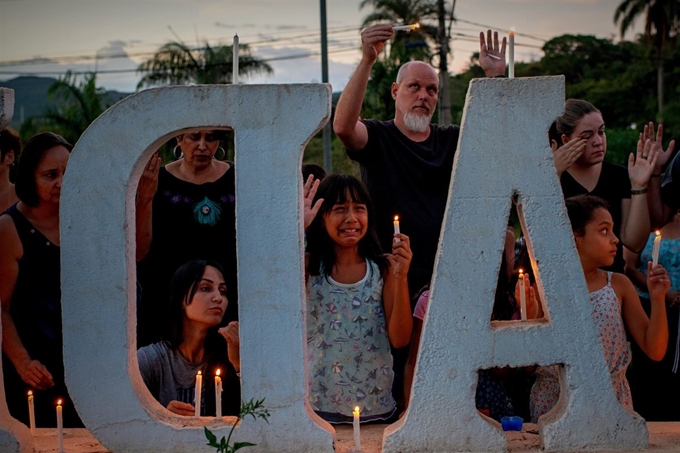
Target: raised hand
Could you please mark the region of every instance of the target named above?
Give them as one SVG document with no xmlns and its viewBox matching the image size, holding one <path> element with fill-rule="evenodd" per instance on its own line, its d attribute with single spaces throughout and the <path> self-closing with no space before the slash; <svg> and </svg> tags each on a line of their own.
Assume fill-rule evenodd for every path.
<svg viewBox="0 0 680 453">
<path fill-rule="evenodd" d="M 492 30 L 487 30 L 486 40 L 484 32 L 480 32 L 480 47 L 479 62 L 487 77 L 501 76 L 505 74 L 506 63 L 505 59 L 506 43 L 506 39 L 504 36 L 499 47 L 498 32 L 493 32 L 493 42 L 492 39 Z"/>
<path fill-rule="evenodd" d="M 137 190 L 137 195 L 139 199 L 146 200 L 151 200 L 154 196 L 156 192 L 158 184 L 158 177 L 161 165 L 161 159 L 156 151 L 152 156 L 145 168 L 140 179 Z"/>
<path fill-rule="evenodd" d="M 376 60 L 378 56 L 385 46 L 385 42 L 391 38 L 394 33 L 390 24 L 376 24 L 369 27 L 361 32 L 362 50 L 362 56 L 372 62 Z"/>
<path fill-rule="evenodd" d="M 647 139 L 646 141 L 639 140 L 637 146 L 637 151 L 636 155 L 630 154 L 628 162 L 628 171 L 632 189 L 642 189 L 647 187 L 650 178 L 656 166 L 659 150 L 654 144 L 652 140 Z"/>
<path fill-rule="evenodd" d="M 410 248 L 410 238 L 404 234 L 395 234 L 392 244 L 392 254 L 387 254 L 386 256 L 390 264 L 390 273 L 397 277 L 402 277 L 406 279 L 412 258 L 412 252 Z"/>
<path fill-rule="evenodd" d="M 572 166 L 581 156 L 585 150 L 587 140 L 578 138 L 580 139 L 574 139 L 559 147 L 555 140 L 551 140 L 551 148 L 553 152 L 554 163 L 559 178 L 562 174 L 562 173 Z"/>
<path fill-rule="evenodd" d="M 654 130 L 654 123 L 649 121 L 649 124 L 644 126 L 644 129 L 640 136 L 639 142 L 645 143 L 649 139 L 652 143 L 652 148 L 658 153 L 655 172 L 659 173 L 664 165 L 667 163 L 670 158 L 675 145 L 675 140 L 671 140 L 665 152 L 662 145 L 663 135 L 663 125 L 659 123 L 655 137 Z"/>
<path fill-rule="evenodd" d="M 322 197 L 316 203 L 312 203 L 320 183 L 319 179 L 315 180 L 313 175 L 310 174 L 304 185 L 303 192 L 304 212 L 303 210 L 304 226 L 305 231 L 309 227 L 316 216 L 324 200 Z"/>
<path fill-rule="evenodd" d="M 663 301 L 665 300 L 665 296 L 669 289 L 671 284 L 669 277 L 665 268 L 658 264 L 653 267 L 651 260 L 647 264 L 647 282 L 648 292 L 650 296 L 650 299 L 655 300 L 661 299 Z"/>
<path fill-rule="evenodd" d="M 224 337 L 227 342 L 228 352 L 228 358 L 238 373 L 240 370 L 240 350 L 239 327 L 238 321 L 232 321 L 225 327 L 220 328 L 218 332 Z"/>
</svg>

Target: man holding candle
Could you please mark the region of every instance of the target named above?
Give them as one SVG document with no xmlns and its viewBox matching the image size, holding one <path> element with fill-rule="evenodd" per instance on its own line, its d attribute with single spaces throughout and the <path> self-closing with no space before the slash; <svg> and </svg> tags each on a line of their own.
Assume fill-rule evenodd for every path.
<svg viewBox="0 0 680 453">
<path fill-rule="evenodd" d="M 391 24 L 375 24 L 362 32 L 362 58 L 356 70 L 339 99 L 334 120 L 334 130 L 347 149 L 348 156 L 361 164 L 362 177 L 370 192 L 375 207 L 378 235 L 384 250 L 390 250 L 393 236 L 392 218 L 397 214 L 404 232 L 411 238 L 413 258 L 409 274 L 409 286 L 412 296 L 430 282 L 448 191 L 454 154 L 457 146 L 459 127 L 454 125 L 439 126 L 430 123 L 437 101 L 440 77 L 429 64 L 417 61 L 407 63 L 402 66 L 392 87 L 396 110 L 395 118 L 389 121 L 361 120 L 360 113 L 372 67 L 386 43 L 395 33 Z M 505 69 L 505 38 L 499 46 L 498 35 L 488 31 L 487 37 L 480 35 L 480 64 L 489 77 L 503 76 Z"/>
</svg>

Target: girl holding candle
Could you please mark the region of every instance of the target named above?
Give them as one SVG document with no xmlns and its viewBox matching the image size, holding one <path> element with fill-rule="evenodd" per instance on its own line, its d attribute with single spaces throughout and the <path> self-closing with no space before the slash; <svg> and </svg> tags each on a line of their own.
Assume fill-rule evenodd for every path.
<svg viewBox="0 0 680 453">
<path fill-rule="evenodd" d="M 226 293 L 227 289 L 221 266 L 215 262 L 204 260 L 192 260 L 181 266 L 172 278 L 170 286 L 170 306 L 172 322 L 170 339 L 139 348 L 137 356 L 142 377 L 151 394 L 167 409 L 179 415 L 195 416 L 195 406 L 201 405 L 201 415 L 216 415 L 215 382 L 213 378 L 218 368 L 224 391 L 222 395 L 222 415 L 237 415 L 240 407 L 240 384 L 237 374 L 240 369 L 240 361 L 238 335 L 238 324 L 235 320 L 225 327 L 219 328 L 228 304 Z M 197 385 L 197 375 L 199 371 L 204 377 L 201 386 Z M 194 394 L 200 386 L 202 395 Z"/>
<path fill-rule="evenodd" d="M 630 153 L 627 168 L 604 161 L 607 148 L 605 125 L 601 112 L 593 105 L 584 100 L 570 99 L 566 101 L 564 114 L 555 119 L 549 130 L 549 139 L 553 152 L 555 165 L 565 198 L 587 194 L 598 196 L 607 201 L 614 223 L 614 233 L 621 241 L 618 245 L 616 259 L 608 269 L 617 272 L 624 273 L 623 245 L 636 252 L 643 248 L 651 228 L 647 202 L 647 187 L 657 164 L 659 150 L 647 132 L 640 135 L 636 154 Z"/>
<path fill-rule="evenodd" d="M 566 205 L 574 236 L 576 248 L 580 258 L 593 309 L 593 315 L 597 325 L 616 395 L 620 403 L 627 409 L 633 409 L 629 385 L 626 379 L 626 371 L 631 360 L 626 337 L 627 331 L 644 353 L 653 360 L 661 360 L 665 354 L 668 340 L 668 330 L 666 321 L 665 296 L 670 286 L 670 281 L 666 270 L 659 265 L 653 267 L 651 262 L 647 263 L 647 286 L 651 301 L 651 317 L 646 316 L 632 282 L 624 275 L 605 271 L 601 268 L 612 264 L 616 255 L 618 239 L 613 232 L 614 224 L 606 202 L 598 197 L 584 195 L 566 199 Z M 537 368 L 536 380 L 531 393 L 532 422 L 548 411 L 558 402 L 560 387 L 558 365 Z"/>
<path fill-rule="evenodd" d="M 628 376 L 630 380 L 634 407 L 636 411 L 648 421 L 680 421 L 680 358 L 678 348 L 680 337 L 679 323 L 680 315 L 680 213 L 676 213 L 660 230 L 659 264 L 667 269 L 671 282 L 671 286 L 665 297 L 669 335 L 668 348 L 666 354 L 660 362 L 651 361 L 637 345 L 632 345 L 632 366 Z M 650 297 L 647 287 L 647 270 L 648 262 L 652 261 L 652 252 L 657 235 L 651 232 L 645 247 L 639 255 L 624 248 L 624 256 L 626 260 L 626 275 L 633 281 L 645 312 L 650 315 L 652 307 Z"/>
<path fill-rule="evenodd" d="M 395 412 L 396 404 L 391 394 L 393 379 L 391 347 L 400 348 L 409 344 L 412 328 L 407 275 L 412 256 L 408 235 L 395 234 L 391 254 L 383 255 L 376 234 L 371 201 L 365 186 L 354 177 L 345 175 L 331 175 L 322 181 L 310 207 L 323 200 L 318 213 L 307 230 L 306 278 L 308 299 L 306 316 L 308 351 L 307 357 L 308 397 L 312 408 L 325 420 L 335 423 L 352 423 L 354 406 L 360 406 L 362 422 L 387 419 Z"/>
<path fill-rule="evenodd" d="M 40 133 L 27 142 L 17 169 L 15 188 L 20 201 L 12 206 L 0 216 L 0 296 L 2 311 L 2 344 L 5 393 L 11 415 L 28 425 L 29 416 L 26 398 L 28 390 L 33 390 L 36 427 L 54 427 L 56 422 L 54 415 L 54 404 L 59 397 L 63 399 L 63 418 L 65 427 L 83 427 L 68 394 L 64 380 L 62 336 L 60 279 L 59 214 L 61 185 L 72 147 L 64 138 L 52 133 Z"/>
</svg>

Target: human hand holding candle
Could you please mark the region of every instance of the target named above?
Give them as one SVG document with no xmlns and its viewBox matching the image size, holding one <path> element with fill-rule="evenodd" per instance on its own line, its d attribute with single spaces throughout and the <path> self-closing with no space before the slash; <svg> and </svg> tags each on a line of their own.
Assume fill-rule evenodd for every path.
<svg viewBox="0 0 680 453">
<path fill-rule="evenodd" d="M 63 400 L 59 399 L 57 403 L 56 411 L 57 423 L 57 427 L 58 449 L 58 453 L 64 453 L 63 436 L 63 426 L 62 407 L 61 405 Z"/>
<path fill-rule="evenodd" d="M 222 381 L 220 375 L 220 369 L 217 369 L 215 377 L 215 390 L 216 412 L 216 418 L 221 420 L 222 414 Z"/>
<path fill-rule="evenodd" d="M 35 415 L 34 400 L 34 396 L 32 391 L 28 391 L 28 399 L 29 419 L 29 423 L 31 435 L 35 436 L 36 432 L 35 431 L 36 426 L 35 425 Z"/>
<path fill-rule="evenodd" d="M 655 266 L 658 264 L 658 260 L 659 256 L 661 239 L 662 237 L 660 231 L 656 230 L 656 236 L 654 240 L 652 254 L 652 265 Z"/>
<path fill-rule="evenodd" d="M 505 64 L 506 38 L 504 37 L 499 42 L 498 33 L 487 30 L 486 34 L 480 31 L 480 44 L 479 63 L 487 77 L 501 77 L 505 75 Z"/>
<path fill-rule="evenodd" d="M 353 450 L 356 452 L 361 452 L 360 425 L 360 410 L 358 406 L 356 406 L 353 412 L 353 429 L 355 449 Z"/>
<path fill-rule="evenodd" d="M 196 417 L 200 417 L 201 411 L 201 406 L 202 384 L 202 376 L 201 371 L 198 371 L 196 378 L 195 391 L 195 402 L 194 406 L 195 410 L 194 415 Z"/>
</svg>

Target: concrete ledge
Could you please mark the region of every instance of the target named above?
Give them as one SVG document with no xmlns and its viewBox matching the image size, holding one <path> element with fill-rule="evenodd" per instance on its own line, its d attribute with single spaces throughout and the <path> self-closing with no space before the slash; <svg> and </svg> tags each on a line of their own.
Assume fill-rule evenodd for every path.
<svg viewBox="0 0 680 453">
<path fill-rule="evenodd" d="M 663 453 L 678 452 L 680 448 L 680 423 L 670 422 L 653 422 L 647 424 L 649 432 L 649 443 L 648 452 Z M 85 429 L 67 429 L 65 433 L 65 453 L 110 453 Z M 509 432 L 505 434 L 508 440 L 508 453 L 516 453 L 543 452 L 539 447 L 540 441 L 537 426 L 533 424 L 526 424 L 522 432 Z M 381 453 L 383 430 L 390 425 L 378 424 L 362 426 L 362 453 Z M 34 439 L 35 443 L 36 453 L 52 453 L 56 451 L 57 444 L 56 429 L 38 429 Z M 336 426 L 336 442 L 335 449 L 336 453 L 351 453 L 354 449 L 352 427 L 348 425 Z M 197 445 L 192 451 L 201 452 L 207 452 L 212 451 L 202 445 Z M 249 451 L 258 451 L 256 447 Z M 639 450 L 630 450 L 634 452 L 639 453 Z M 617 453 L 626 453 L 619 450 Z"/>
</svg>

